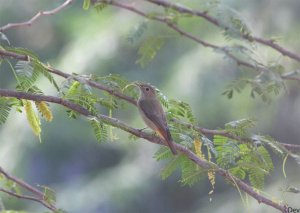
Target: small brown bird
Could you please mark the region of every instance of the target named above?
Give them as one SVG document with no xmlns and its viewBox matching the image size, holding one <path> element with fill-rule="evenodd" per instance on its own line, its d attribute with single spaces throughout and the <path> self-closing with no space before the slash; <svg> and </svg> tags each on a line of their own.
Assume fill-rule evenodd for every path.
<svg viewBox="0 0 300 213">
<path fill-rule="evenodd" d="M 167 143 L 173 154 L 176 155 L 177 153 L 173 143 L 174 143 L 171 135 L 169 130 L 165 114 L 161 104 L 160 103 L 156 96 L 156 92 L 155 90 L 151 85 L 142 83 L 136 83 L 140 91 L 140 96 L 137 103 L 139 111 L 144 121 L 147 125 L 149 127 L 160 135 Z"/>
</svg>

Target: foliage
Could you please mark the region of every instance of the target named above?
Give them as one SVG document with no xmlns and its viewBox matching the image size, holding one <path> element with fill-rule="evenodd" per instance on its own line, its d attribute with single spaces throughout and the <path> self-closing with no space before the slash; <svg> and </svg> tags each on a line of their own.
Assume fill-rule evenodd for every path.
<svg viewBox="0 0 300 213">
<path fill-rule="evenodd" d="M 44 195 L 43 199 L 48 203 L 51 204 L 55 204 L 56 200 L 56 196 L 55 191 L 47 186 L 39 185 L 39 188 L 40 186 L 43 190 Z"/>
<path fill-rule="evenodd" d="M 196 129 L 197 121 L 189 104 L 178 100 L 169 99 L 157 88 L 157 95 L 162 104 L 167 110 L 167 115 L 171 132 L 175 142 L 194 152 L 200 159 L 211 165 L 216 165 L 227 170 L 234 176 L 243 180 L 247 179 L 254 188 L 263 189 L 266 176 L 270 174 L 274 168 L 273 162 L 268 149 L 276 153 L 281 157 L 285 156 L 284 165 L 288 156 L 293 157 L 300 165 L 300 159 L 299 155 L 292 153 L 281 144 L 268 136 L 252 134 L 250 130 L 256 125 L 253 119 L 243 119 L 230 122 L 211 139 L 201 134 L 201 129 Z M 132 83 L 120 75 L 111 74 L 106 76 L 80 75 L 74 73 L 58 86 L 51 73 L 50 65 L 42 63 L 37 55 L 27 49 L 8 46 L 0 46 L 1 49 L 28 56 L 27 60 L 18 61 L 1 59 L 0 64 L 4 61 L 8 63 L 16 81 L 15 87 L 18 91 L 35 94 L 43 94 L 43 92 L 36 84 L 40 77 L 46 78 L 59 93 L 61 98 L 76 104 L 86 109 L 93 115 L 87 118 L 98 142 L 102 143 L 108 141 L 108 137 L 112 135 L 112 124 L 96 119 L 98 113 L 112 115 L 113 111 L 125 107 L 127 103 L 113 95 L 117 92 L 134 98 L 138 96 L 137 92 Z M 224 93 L 229 99 L 233 98 L 235 93 L 239 93 L 246 88 L 250 88 L 250 95 L 253 99 L 258 96 L 265 102 L 270 102 L 273 95 L 278 95 L 285 87 L 282 76 L 290 75 L 280 63 L 265 63 L 256 59 L 252 33 L 246 23 L 237 12 L 231 9 L 222 7 L 218 1 L 206 1 L 200 5 L 205 10 L 205 14 L 212 14 L 220 27 L 224 37 L 228 41 L 228 45 L 221 47 L 212 47 L 214 51 L 224 55 L 224 57 L 240 65 L 239 59 L 245 60 L 249 63 L 248 68 L 257 71 L 256 75 L 239 78 L 230 83 Z M 159 161 L 168 160 L 161 172 L 162 179 L 166 179 L 179 170 L 180 174 L 179 183 L 191 186 L 197 183 L 207 175 L 209 181 L 212 187 L 211 194 L 215 187 L 215 172 L 213 168 L 206 170 L 200 167 L 183 154 L 174 156 L 168 147 L 162 147 L 155 153 L 154 158 Z M 12 108 L 20 112 L 26 113 L 27 120 L 34 134 L 41 138 L 41 127 L 40 116 L 50 122 L 54 117 L 46 102 L 35 102 L 36 110 L 33 106 L 33 102 L 28 100 L 0 97 L 0 124 L 5 123 Z M 148 21 L 143 21 L 129 33 L 127 40 L 132 43 L 139 43 L 137 64 L 143 67 L 147 66 L 158 54 L 170 36 L 162 34 L 150 36 L 142 39 L 142 37 L 149 28 Z M 169 26 L 180 27 L 180 21 L 184 18 L 191 18 L 195 15 L 186 13 L 171 7 L 159 12 L 148 12 L 145 18 L 152 20 L 158 17 Z M 55 204 L 56 199 L 54 191 L 43 185 L 44 197 L 46 202 Z M 1 180 L 8 189 L 19 194 L 20 190 L 15 183 L 0 176 Z M 109 0 L 93 4 L 98 13 L 108 6 Z M 105 86 L 101 93 L 96 91 L 91 85 L 89 81 Z M 92 4 L 92 0 L 83 0 L 83 10 L 88 10 Z M 0 31 L 0 42 L 10 45 L 7 37 Z M 67 110 L 69 117 L 76 119 L 79 114 L 71 110 Z M 56 212 L 63 212 L 61 209 Z"/>
<path fill-rule="evenodd" d="M 143 67 L 144 67 L 151 61 L 153 60 L 159 50 L 161 49 L 165 42 L 165 39 L 161 37 L 149 37 L 142 43 L 138 51 L 139 59 L 135 62 Z"/>
<path fill-rule="evenodd" d="M 92 118 L 90 121 L 90 123 L 92 127 L 94 134 L 98 142 L 101 143 L 107 141 L 108 136 L 108 132 L 106 124 L 104 124 L 104 123 L 100 121 L 95 118 Z"/>
<path fill-rule="evenodd" d="M 11 98 L 8 98 L 0 97 L 0 124 L 6 123 L 5 122 L 8 116 L 11 109 Z"/>
<path fill-rule="evenodd" d="M 36 114 L 33 108 L 31 101 L 25 100 L 23 100 L 24 106 L 24 111 L 26 112 L 27 120 L 31 127 L 34 134 L 40 138 L 41 129 L 40 125 L 41 125 L 39 117 Z"/>
<path fill-rule="evenodd" d="M 237 141 L 231 140 L 223 136 L 214 136 L 214 142 L 218 155 L 216 156 L 216 160 L 217 164 L 223 168 L 228 169 L 232 174 L 241 179 L 249 178 L 251 185 L 258 189 L 262 189 L 264 184 L 264 180 L 265 176 L 269 174 L 273 169 L 273 164 L 270 156 L 267 150 L 262 146 L 257 147 L 250 144 L 239 144 Z"/>
<path fill-rule="evenodd" d="M 170 159 L 170 160 L 161 171 L 161 175 L 162 179 L 165 179 L 172 175 L 176 170 L 178 167 L 181 171 L 181 177 L 179 181 L 182 185 L 187 185 L 191 186 L 196 183 L 198 182 L 204 177 L 205 171 L 196 164 L 195 164 L 188 158 L 184 155 L 181 154 L 177 156 L 173 157 L 172 153 L 170 152 L 169 148 L 163 147 L 161 147 L 155 154 L 155 159 L 158 160 L 166 159 Z"/>
<path fill-rule="evenodd" d="M 255 123 L 253 119 L 242 119 L 234 121 L 225 124 L 225 130 L 234 135 L 244 137 L 242 136 L 247 136 L 249 129 L 255 126 Z"/>
<path fill-rule="evenodd" d="M 148 24 L 147 21 L 144 21 L 135 26 L 133 28 L 130 32 L 127 37 L 127 41 L 132 44 L 136 42 L 144 35 L 148 28 Z"/>
<path fill-rule="evenodd" d="M 50 109 L 49 108 L 47 103 L 43 101 L 39 102 L 35 102 L 36 106 L 40 113 L 41 113 L 42 117 L 44 117 L 46 121 L 51 122 L 53 118 L 53 115 Z"/>
</svg>

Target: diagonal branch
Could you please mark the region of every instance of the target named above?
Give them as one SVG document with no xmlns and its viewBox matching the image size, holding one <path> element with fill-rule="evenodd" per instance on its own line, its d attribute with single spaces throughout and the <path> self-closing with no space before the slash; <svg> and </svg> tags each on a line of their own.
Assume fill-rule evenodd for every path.
<svg viewBox="0 0 300 213">
<path fill-rule="evenodd" d="M 243 143 L 250 141 L 254 141 L 250 138 L 243 138 L 233 134 L 228 131 L 224 130 L 213 130 L 209 129 L 194 125 L 186 122 L 173 118 L 170 120 L 174 122 L 189 128 L 191 128 L 205 135 L 218 135 L 233 139 Z M 300 150 L 300 145 L 296 144 L 280 143 L 278 144 L 282 146 L 285 148 L 289 151 L 294 152 L 299 152 Z"/>
<path fill-rule="evenodd" d="M 131 104 L 136 106 L 137 104 L 135 99 L 124 94 L 114 90 L 106 86 L 96 82 L 86 79 L 85 78 L 85 83 L 91 86 L 100 90 L 105 91 L 109 93 L 114 96 L 126 101 Z M 229 132 L 218 130 L 214 130 L 203 128 L 204 127 L 195 126 L 189 123 L 185 123 L 185 122 L 174 119 L 172 119 L 173 121 L 186 126 L 189 128 L 194 128 L 195 130 L 200 132 L 204 134 L 219 135 L 221 135 L 241 141 L 242 139 L 228 133 Z M 45 66 L 45 67 L 49 72 L 67 79 L 69 78 L 73 78 L 78 81 L 82 82 L 82 79 L 78 76 L 74 76 L 70 74 L 66 73 L 65 73 L 57 69 L 53 68 L 49 66 Z M 29 56 L 15 53 L 4 50 L 0 50 L 0 56 L 3 55 L 1 56 L 11 57 L 20 60 L 27 61 L 29 58 Z M 280 144 L 282 145 L 287 149 L 290 151 L 296 152 L 296 151 L 300 150 L 300 145 L 295 144 L 281 143 Z"/>
<path fill-rule="evenodd" d="M 0 188 L 0 192 L 1 191 L 14 197 L 21 199 L 29 200 L 34 201 L 40 203 L 46 207 L 47 208 L 53 211 L 57 210 L 56 209 L 55 207 L 49 204 L 45 201 L 39 198 L 38 198 L 31 196 L 18 194 L 14 192 L 7 190 L 3 188 Z"/>
<path fill-rule="evenodd" d="M 112 95 L 124 100 L 134 105 L 136 105 L 136 101 L 131 97 L 125 95 L 121 93 L 103 85 L 94 81 L 88 80 L 89 79 L 84 79 L 85 83 L 91 86 L 100 90 L 105 91 Z M 0 58 L 3 57 L 8 57 L 23 61 L 27 61 L 30 60 L 30 56 L 16 53 L 0 49 Z M 71 75 L 72 74 L 65 73 L 57 69 L 55 69 L 49 66 L 44 66 L 45 69 L 50 72 L 54 74 L 62 77 L 68 79 L 68 78 L 72 78 L 78 81 L 82 81 L 82 77 L 81 79 L 80 77 Z"/>
<path fill-rule="evenodd" d="M 168 18 L 155 16 L 146 14 L 145 12 L 141 11 L 134 7 L 129 5 L 125 4 L 112 0 L 100 0 L 97 2 L 101 2 L 112 5 L 116 7 L 124 9 L 130 11 L 148 19 L 151 20 L 157 21 L 168 26 L 168 27 L 177 32 L 181 35 L 190 39 L 200 44 L 205 47 L 211 48 L 211 49 L 220 51 L 224 53 L 230 58 L 234 61 L 235 61 L 238 66 L 242 66 L 250 68 L 257 71 L 260 70 L 258 66 L 248 62 L 240 59 L 231 53 L 227 48 L 210 43 L 199 38 L 194 35 L 183 30 L 170 20 Z M 299 78 L 297 77 L 285 75 L 284 75 L 279 76 L 283 79 L 300 81 L 300 76 Z M 211 18 L 212 22 L 213 20 L 215 19 Z"/>
<path fill-rule="evenodd" d="M 176 3 L 177 4 L 164 0 L 145 0 L 145 1 L 161 6 L 165 8 L 171 8 L 176 11 L 180 13 L 193 15 L 194 16 L 202 17 L 203 18 L 214 25 L 225 30 L 229 30 L 227 26 L 221 23 L 215 18 L 211 16 L 205 11 L 204 12 L 193 10 Z M 283 55 L 300 62 L 300 55 L 293 52 L 285 48 L 274 42 L 274 40 L 269 40 L 254 36 L 250 36 L 245 34 L 241 35 L 250 42 L 255 41 L 266 46 L 268 46 L 277 51 Z"/>
<path fill-rule="evenodd" d="M 16 28 L 26 26 L 30 26 L 42 16 L 50 16 L 55 14 L 56 13 L 57 13 L 69 5 L 74 1 L 72 0 L 66 0 L 64 3 L 54 9 L 46 11 L 40 11 L 30 19 L 27 21 L 16 23 L 9 23 L 1 27 L 0 28 L 0 32 L 2 32 L 12 28 Z"/>
<path fill-rule="evenodd" d="M 146 139 L 148 141 L 156 144 L 165 145 L 164 141 L 159 137 L 152 134 L 147 133 L 143 132 L 138 129 L 133 128 L 129 126 L 125 123 L 115 118 L 113 118 L 100 114 L 94 115 L 86 109 L 72 102 L 57 97 L 31 94 L 4 89 L 0 89 L 0 97 L 12 97 L 31 100 L 36 101 L 44 101 L 58 104 L 62 105 L 79 113 L 87 117 L 95 117 L 110 125 L 114 126 L 138 137 Z M 222 176 L 231 183 L 235 184 L 242 190 L 251 196 L 259 202 L 273 207 L 283 212 L 287 212 L 285 205 L 278 203 L 260 194 L 256 191 L 250 186 L 241 180 L 231 175 L 228 171 L 221 168 L 217 165 L 204 159 L 200 158 L 190 150 L 182 145 L 178 144 L 174 144 L 176 149 L 185 155 L 191 160 L 201 167 L 205 169 L 213 169 L 217 173 Z"/>
<path fill-rule="evenodd" d="M 136 101 L 131 97 L 124 95 L 124 94 L 112 89 L 94 81 L 88 80 L 89 79 L 84 79 L 84 82 L 90 86 L 96 88 L 100 90 L 105 91 L 114 96 L 127 101 L 127 102 L 131 104 L 136 105 Z M 57 69 L 55 69 L 51 67 L 45 67 L 48 71 L 52 73 L 67 79 L 68 78 L 72 78 L 80 82 L 82 82 L 82 78 L 77 76 L 74 76 L 70 74 L 65 73 Z M 1 55 L 1 51 L 0 49 L 0 53 Z"/>
<path fill-rule="evenodd" d="M 12 191 L 2 188 L 0 188 L 0 192 L 1 191 L 5 193 L 21 199 L 25 199 L 35 201 L 40 203 L 50 210 L 55 211 L 56 209 L 56 207 L 44 199 L 44 193 L 43 193 L 24 181 L 17 178 L 13 176 L 8 173 L 1 167 L 0 168 L 0 174 L 1 174 L 7 179 L 12 181 L 25 189 L 26 189 L 36 196 L 30 196 L 26 195 L 18 194 Z"/>
</svg>

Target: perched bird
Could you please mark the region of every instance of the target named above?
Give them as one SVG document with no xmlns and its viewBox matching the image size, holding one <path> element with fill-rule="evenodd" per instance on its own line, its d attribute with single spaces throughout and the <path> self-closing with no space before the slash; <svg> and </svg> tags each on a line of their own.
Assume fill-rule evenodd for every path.
<svg viewBox="0 0 300 213">
<path fill-rule="evenodd" d="M 173 154 L 176 155 L 177 153 L 173 143 L 174 143 L 171 135 L 169 130 L 165 114 L 161 104 L 157 98 L 155 88 L 148 84 L 142 83 L 136 83 L 140 91 L 140 96 L 137 103 L 138 108 L 141 115 L 146 125 L 160 135 L 167 143 Z"/>
</svg>

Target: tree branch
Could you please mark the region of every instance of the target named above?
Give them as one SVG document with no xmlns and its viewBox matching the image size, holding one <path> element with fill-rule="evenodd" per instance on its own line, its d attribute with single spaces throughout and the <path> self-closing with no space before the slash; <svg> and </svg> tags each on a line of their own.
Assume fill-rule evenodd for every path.
<svg viewBox="0 0 300 213">
<path fill-rule="evenodd" d="M 149 15 L 139 10 L 132 6 L 128 5 L 112 0 L 99 0 L 96 2 L 100 2 L 112 5 L 113 6 L 127 10 L 137 14 L 150 20 L 152 20 L 157 21 L 166 25 L 173 30 L 177 32 L 181 35 L 190 39 L 202 45 L 202 46 L 221 51 L 234 61 L 235 61 L 238 66 L 242 66 L 246 67 L 251 68 L 256 71 L 260 71 L 258 66 L 245 61 L 240 59 L 231 53 L 230 52 L 229 50 L 224 47 L 213 44 L 203 40 L 198 37 L 197 37 L 192 34 L 185 31 L 180 28 L 174 23 L 167 18 Z M 279 76 L 283 79 L 300 81 L 300 77 L 298 77 L 284 75 Z M 218 21 L 212 17 L 211 16 L 209 20 L 211 20 L 213 24 L 213 22 Z M 208 17 L 206 14 L 204 17 Z M 180 11 L 184 11 L 183 9 Z"/>
<path fill-rule="evenodd" d="M 29 94 L 23 92 L 11 91 L 13 90 L 0 89 L 0 96 L 7 97 L 12 97 L 31 100 L 36 101 L 43 101 L 55 103 L 62 105 L 79 113 L 85 116 L 90 117 L 95 117 L 110 125 L 114 126 L 134 135 L 140 138 L 144 138 L 150 142 L 162 145 L 165 145 L 164 141 L 160 137 L 140 131 L 139 129 L 132 128 L 125 123 L 115 118 L 113 118 L 100 114 L 94 115 L 84 108 L 67 100 L 62 99 L 57 97 L 41 95 Z M 174 144 L 175 148 L 197 164 L 201 167 L 205 169 L 212 169 L 229 181 L 251 196 L 259 202 L 273 207 L 283 212 L 286 212 L 286 206 L 275 202 L 267 198 L 260 194 L 256 191 L 250 186 L 239 179 L 233 176 L 227 171 L 219 167 L 215 164 L 204 159 L 200 158 L 190 150 L 182 145 L 178 144 Z"/>
<path fill-rule="evenodd" d="M 137 104 L 136 100 L 131 97 L 125 95 L 106 86 L 96 82 L 86 79 L 83 81 L 92 87 L 100 90 L 105 91 L 109 93 L 114 96 L 126 101 L 131 104 L 136 106 Z M 181 121 L 174 119 L 172 119 L 173 121 L 185 126 L 189 128 L 194 128 L 194 130 L 198 131 L 204 134 L 219 135 L 221 135 L 234 139 L 238 141 L 242 141 L 242 139 L 229 133 L 225 131 L 207 129 L 202 127 L 192 125 L 192 124 Z M 82 82 L 82 78 L 79 76 L 74 76 L 70 74 L 65 73 L 57 69 L 53 68 L 49 66 L 45 66 L 45 67 L 49 72 L 67 79 L 72 78 L 78 81 Z M 20 60 L 27 61 L 29 57 L 30 56 L 15 53 L 3 50 L 0 50 L 0 56 L 3 55 L 1 56 L 11 57 Z M 282 145 L 287 149 L 290 151 L 295 152 L 299 150 L 300 150 L 300 145 L 295 144 L 281 143 L 280 144 Z"/>
<path fill-rule="evenodd" d="M 89 79 L 84 79 L 84 82 L 92 87 L 105 91 L 112 95 L 124 100 L 134 105 L 136 105 L 136 101 L 131 97 L 125 95 L 121 93 L 103 85 L 94 81 L 88 80 Z M 30 60 L 30 56 L 19 54 L 12 52 L 0 49 L 0 57 L 8 57 L 13 58 L 19 60 L 26 61 Z M 79 81 L 83 81 L 83 78 L 76 76 L 70 75 L 72 74 L 65 73 L 57 69 L 53 68 L 49 66 L 44 66 L 48 71 L 54 74 L 62 77 L 68 79 L 68 78 L 72 78 L 75 80 Z"/>
<path fill-rule="evenodd" d="M 7 179 L 12 181 L 22 187 L 26 189 L 36 196 L 37 197 L 31 196 L 18 194 L 9 190 L 3 189 L 5 188 L 0 188 L 0 192 L 1 191 L 5 193 L 21 199 L 25 199 L 34 201 L 40 203 L 50 210 L 55 211 L 56 209 L 56 207 L 44 199 L 44 193 L 43 193 L 24 181 L 17 178 L 9 174 L 1 167 L 0 168 L 0 174 L 1 174 Z"/>
<path fill-rule="evenodd" d="M 93 116 L 110 125 L 117 127 L 138 137 L 146 139 L 150 142 L 162 145 L 165 145 L 164 141 L 160 138 L 156 136 L 142 132 L 139 130 L 131 127 L 118 119 L 99 114 L 94 115 L 85 108 L 70 101 L 58 97 L 32 94 L 4 89 L 0 89 L 0 97 L 12 97 L 36 101 L 44 101 L 61 105 L 73 110 L 87 117 Z M 286 206 L 275 202 L 261 195 L 250 186 L 241 180 L 231 175 L 228 171 L 221 168 L 217 165 L 204 159 L 200 158 L 190 150 L 179 144 L 175 144 L 176 149 L 178 150 L 201 167 L 205 169 L 212 169 L 229 181 L 261 203 L 271 206 L 283 212 L 287 211 Z M 193 35 L 186 32 L 166 18 L 156 17 L 151 17 L 144 13 L 130 6 L 113 1 L 101 1 L 128 10 L 150 19 L 158 21 L 165 24 L 180 34 L 206 47 L 208 47 L 221 50 L 234 60 L 240 65 L 256 68 L 254 65 L 239 59 L 234 56 L 224 48 L 204 41 Z M 16 178 L 8 174 L 0 166 L 0 172 L 7 178 L 15 182 L 34 194 L 38 196 L 38 198 L 24 195 L 20 195 L 6 189 L 0 188 L 1 191 L 19 198 L 32 200 L 41 203 L 48 208 L 52 210 L 56 210 L 56 208 L 44 200 L 44 194 L 23 181 Z M 72 3 L 73 0 L 66 0 L 61 6 L 49 11 L 41 11 L 39 12 L 29 20 L 21 23 L 10 23 L 0 28 L 0 33 L 8 29 L 31 25 L 42 16 L 53 15 Z M 289 51 L 276 44 L 270 40 L 264 40 L 259 38 L 253 37 L 254 40 L 265 45 L 269 46 L 285 55 L 298 61 L 300 61 L 300 56 Z M 136 101 L 130 97 L 97 83 L 89 80 L 85 80 L 87 84 L 96 88 L 106 91 L 115 96 L 125 100 L 132 104 L 136 105 Z M 14 58 L 20 60 L 29 60 L 28 56 L 16 54 L 6 51 L 0 50 L 0 55 Z M 66 78 L 73 78 L 81 82 L 81 78 L 67 74 L 55 69 L 48 67 L 48 71 Z M 216 21 L 213 18 L 206 15 L 207 16 L 201 16 L 212 22 Z M 153 0 L 149 0 L 149 2 L 156 2 Z M 210 130 L 211 133 L 214 130 Z"/>
<path fill-rule="evenodd" d="M 137 105 L 136 100 L 131 97 L 124 95 L 124 94 L 112 89 L 94 81 L 88 80 L 89 79 L 84 79 L 84 81 L 87 84 L 92 87 L 96 88 L 100 90 L 105 91 L 114 96 L 127 101 L 129 103 L 135 105 Z M 45 67 L 48 71 L 52 73 L 67 79 L 68 78 L 72 78 L 80 82 L 82 82 L 83 80 L 81 77 L 70 75 L 72 74 L 68 74 L 61 71 L 48 66 L 49 67 Z M 1 51 L 0 54 L 1 56 Z"/>
<path fill-rule="evenodd" d="M 178 120 L 179 119 L 171 118 L 171 121 L 175 122 L 188 128 L 191 128 L 205 135 L 219 135 L 236 140 L 242 143 L 250 141 L 252 142 L 254 141 L 250 138 L 243 138 L 235 135 L 225 130 L 213 130 L 205 128 L 198 126 L 193 125 L 193 124 Z M 299 152 L 300 150 L 300 145 L 296 144 L 281 143 L 279 142 L 280 146 L 281 145 L 289 151 L 294 152 Z"/>
<path fill-rule="evenodd" d="M 66 0 L 64 3 L 54 9 L 46 11 L 40 11 L 30 19 L 28 21 L 16 23 L 9 23 L 1 27 L 0 28 L 0 32 L 2 32 L 12 28 L 16 28 L 26 26 L 30 26 L 37 20 L 42 16 L 48 16 L 53 15 L 56 13 L 57 13 L 66 7 L 74 1 L 72 0 Z"/>
<path fill-rule="evenodd" d="M 228 30 L 228 26 L 227 28 L 226 25 L 222 24 L 215 18 L 207 14 L 207 12 L 202 12 L 190 9 L 181 5 L 176 3 L 177 4 L 164 0 L 145 0 L 145 1 L 161 6 L 165 8 L 171 8 L 176 11 L 180 13 L 189 14 L 195 16 L 201 17 L 203 18 L 214 25 L 225 30 Z M 255 41 L 266 46 L 268 46 L 282 54 L 284 56 L 286 56 L 299 62 L 300 62 L 300 55 L 292 52 L 283 47 L 278 44 L 275 43 L 274 40 L 268 40 L 258 37 L 244 34 L 241 36 L 251 42 Z"/>
</svg>

